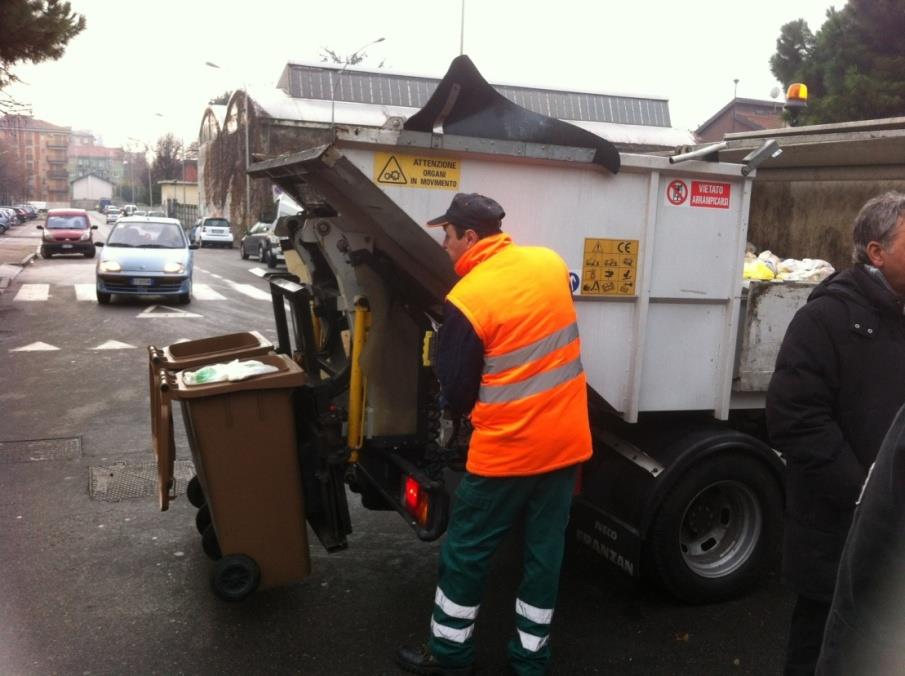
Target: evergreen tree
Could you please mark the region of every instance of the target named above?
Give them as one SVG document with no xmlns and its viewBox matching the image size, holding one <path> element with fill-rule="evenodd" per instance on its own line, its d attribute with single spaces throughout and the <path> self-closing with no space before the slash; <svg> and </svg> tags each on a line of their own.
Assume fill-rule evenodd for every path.
<svg viewBox="0 0 905 676">
<path fill-rule="evenodd" d="M 783 25 L 777 43 L 777 51 L 770 61 L 771 71 L 786 86 L 793 82 L 804 82 L 809 88 L 809 108 L 800 115 L 801 122 L 811 124 L 892 117 L 905 114 L 905 0 L 851 0 L 840 10 L 829 8 L 824 24 L 813 37 L 806 22 L 800 19 Z"/>
<path fill-rule="evenodd" d="M 0 5 L 0 26 L 3 32 L 0 42 L 0 89 L 17 79 L 10 69 L 19 61 L 41 62 L 49 59 L 60 59 L 68 42 L 85 28 L 85 17 L 71 11 L 70 3 L 57 0 L 1 0 Z"/>
</svg>

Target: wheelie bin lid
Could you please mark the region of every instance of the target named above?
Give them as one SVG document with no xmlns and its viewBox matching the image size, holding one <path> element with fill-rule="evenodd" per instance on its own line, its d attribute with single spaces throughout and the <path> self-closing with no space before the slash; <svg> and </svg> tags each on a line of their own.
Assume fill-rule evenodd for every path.
<svg viewBox="0 0 905 676">
<path fill-rule="evenodd" d="M 285 355 L 267 354 L 253 357 L 256 361 L 278 368 L 276 372 L 252 376 L 244 380 L 233 382 L 226 381 L 199 385 L 189 385 L 184 382 L 183 372 L 175 373 L 175 379 L 167 385 L 169 396 L 177 400 L 188 400 L 253 390 L 290 389 L 302 386 L 307 382 L 307 375 L 294 361 Z"/>
<path fill-rule="evenodd" d="M 246 331 L 178 343 L 161 348 L 149 348 L 154 367 L 178 370 L 200 365 L 266 354 L 274 349 L 273 344 L 257 331 Z"/>
</svg>

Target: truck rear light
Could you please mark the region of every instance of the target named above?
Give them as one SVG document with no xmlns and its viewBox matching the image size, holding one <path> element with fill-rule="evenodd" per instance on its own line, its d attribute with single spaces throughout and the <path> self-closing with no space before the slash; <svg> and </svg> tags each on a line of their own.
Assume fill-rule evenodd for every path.
<svg viewBox="0 0 905 676">
<path fill-rule="evenodd" d="M 422 527 L 426 527 L 429 521 L 430 515 L 430 493 L 422 487 L 414 477 L 407 475 L 403 484 L 403 504 L 407 512 L 411 514 Z"/>
</svg>

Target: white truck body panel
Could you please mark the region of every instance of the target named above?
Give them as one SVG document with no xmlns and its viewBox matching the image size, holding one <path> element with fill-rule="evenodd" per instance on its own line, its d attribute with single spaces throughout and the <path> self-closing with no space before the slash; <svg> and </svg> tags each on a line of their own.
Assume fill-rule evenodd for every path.
<svg viewBox="0 0 905 676">
<path fill-rule="evenodd" d="M 639 412 L 696 410 L 711 411 L 720 420 L 728 417 L 736 347 L 751 178 L 741 176 L 741 165 L 692 161 L 673 165 L 664 157 L 622 154 L 622 170 L 615 176 L 588 162 L 543 158 L 543 151 L 527 157 L 494 152 L 484 147 L 481 152 L 388 145 L 385 131 L 374 145 L 357 136 L 352 144 L 337 143 L 337 148 L 364 174 L 369 177 L 419 225 L 444 212 L 455 192 L 479 192 L 494 197 L 507 211 L 503 226 L 518 244 L 547 246 L 557 251 L 580 281 L 575 296 L 583 344 L 582 359 L 590 383 L 627 421 L 636 422 Z M 583 291 L 594 271 L 586 265 L 585 239 L 638 240 L 635 293 L 618 296 L 589 295 Z M 455 189 L 422 188 L 380 183 L 376 179 L 377 152 L 459 160 Z M 729 202 L 723 207 L 691 206 L 692 181 L 723 186 Z M 675 205 L 666 197 L 669 184 L 677 179 L 683 181 L 688 194 L 682 205 Z M 427 230 L 439 242 L 443 235 L 439 228 Z"/>
</svg>

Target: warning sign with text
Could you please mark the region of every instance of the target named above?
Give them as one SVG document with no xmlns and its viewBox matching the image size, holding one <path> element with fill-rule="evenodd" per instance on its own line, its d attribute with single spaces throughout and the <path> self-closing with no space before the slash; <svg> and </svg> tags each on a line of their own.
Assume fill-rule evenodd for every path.
<svg viewBox="0 0 905 676">
<path fill-rule="evenodd" d="M 706 208 L 729 209 L 731 201 L 731 184 L 724 182 L 703 181 L 695 180 L 689 181 L 679 179 L 671 181 L 667 186 L 666 195 L 667 203 L 672 206 L 699 208 Z"/>
<path fill-rule="evenodd" d="M 374 180 L 377 184 L 403 186 L 415 188 L 440 189 L 458 191 L 460 182 L 460 160 L 434 156 L 418 156 L 396 153 L 376 153 L 374 160 Z"/>
<path fill-rule="evenodd" d="M 582 276 L 580 284 L 580 296 L 630 296 L 636 294 L 636 274 L 639 240 L 585 238 Z"/>
</svg>

